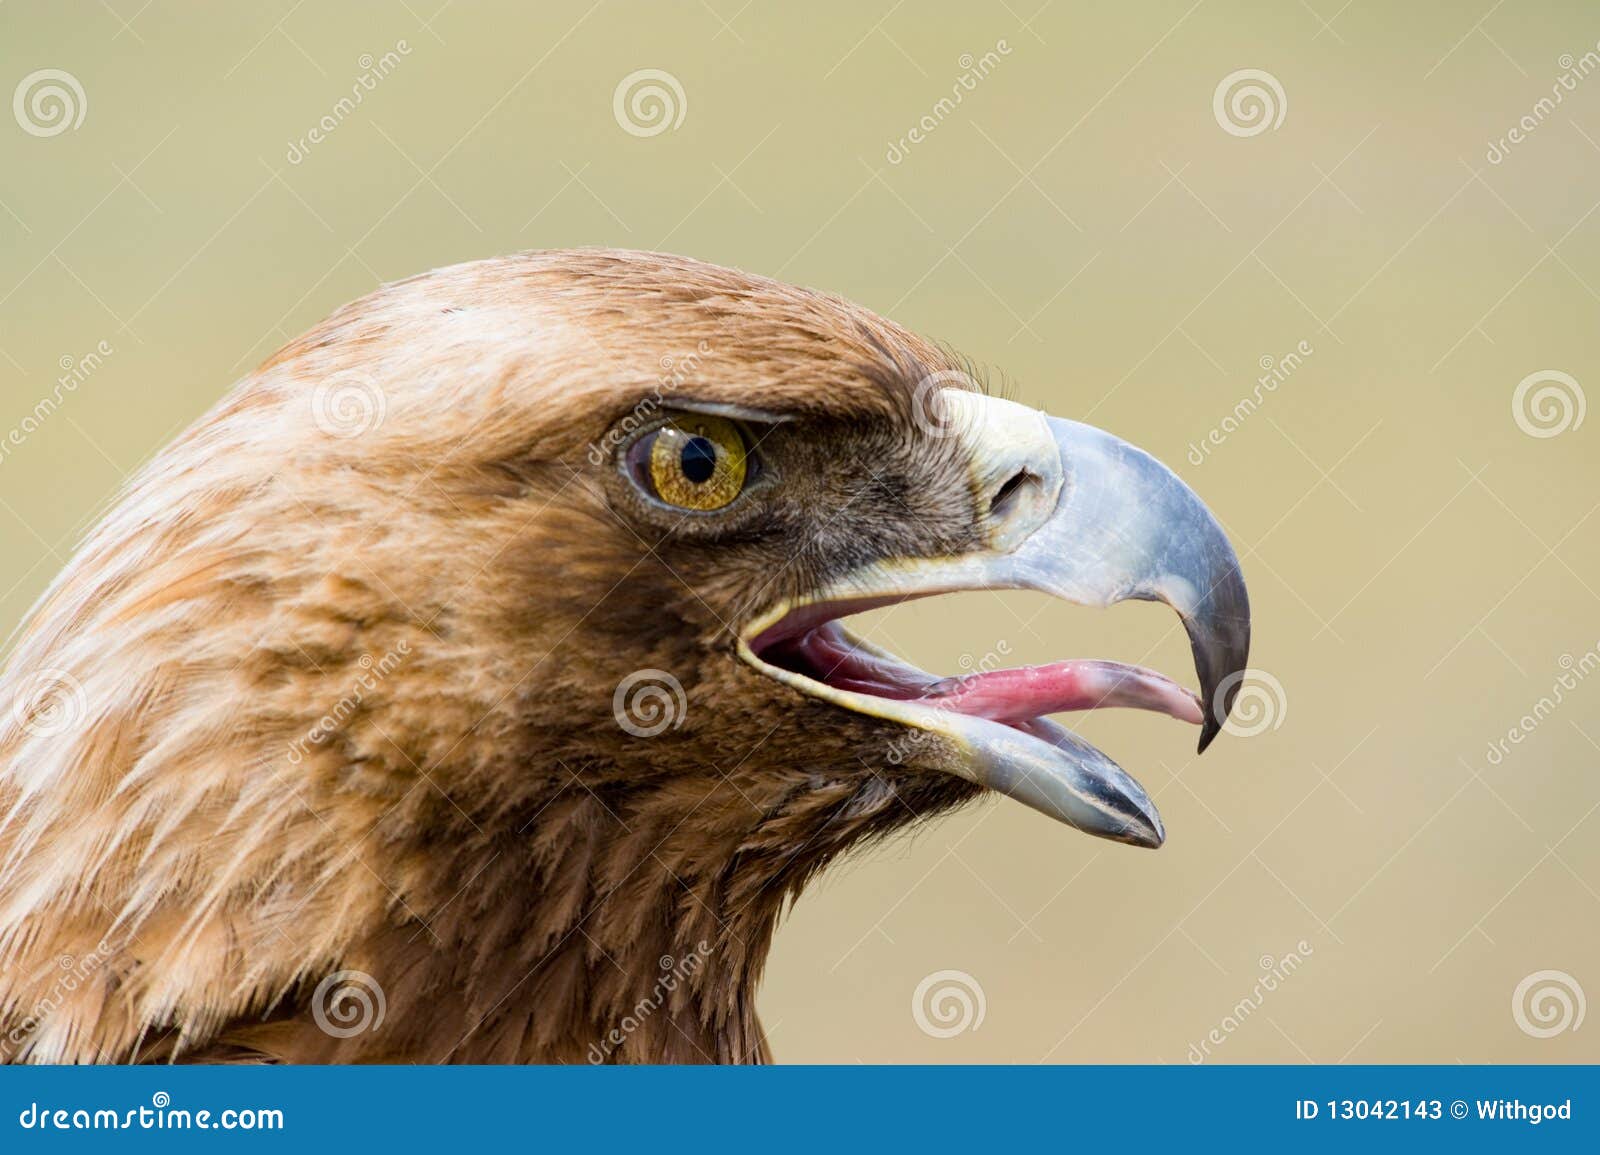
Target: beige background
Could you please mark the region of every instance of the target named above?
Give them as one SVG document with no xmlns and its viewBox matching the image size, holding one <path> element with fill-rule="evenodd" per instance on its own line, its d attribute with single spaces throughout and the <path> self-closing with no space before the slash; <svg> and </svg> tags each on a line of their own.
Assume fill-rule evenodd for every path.
<svg viewBox="0 0 1600 1155">
<path fill-rule="evenodd" d="M 1600 677 L 1591 674 L 1496 765 L 1487 749 L 1600 644 L 1600 416 L 1547 438 L 1527 435 L 1512 414 L 1517 383 L 1548 369 L 1600 391 L 1600 75 L 1585 76 L 1495 165 L 1485 155 L 1600 37 L 1592 3 L 1072 3 L 578 4 L 26 2 L 0 4 L 0 97 L 42 67 L 70 71 L 87 101 L 80 126 L 38 137 L 0 108 L 0 441 L 102 340 L 114 351 L 0 462 L 0 622 L 14 626 L 124 476 L 281 342 L 379 281 L 514 248 L 602 244 L 675 250 L 847 294 L 1004 372 L 1021 398 L 1132 438 L 1183 472 L 1235 535 L 1252 592 L 1263 730 L 1192 759 L 1192 731 L 1144 715 L 1095 716 L 1082 729 L 1153 789 L 1171 836 L 1159 854 L 1096 842 L 1005 801 L 980 807 L 830 874 L 783 929 L 761 1001 L 780 1060 L 1182 1061 L 1253 989 L 1263 964 L 1307 944 L 1302 965 L 1212 1051 L 1219 1061 L 1600 1060 L 1600 1021 L 1540 1039 L 1518 1029 L 1511 997 L 1525 975 L 1553 968 L 1600 996 Z M 1097 614 L 1032 598 L 975 596 L 878 614 L 875 636 L 945 671 L 1005 644 L 1018 661 L 1112 655 L 1193 677 L 1169 613 L 1140 605 Z M 1282 125 L 1250 137 L 1225 133 L 1212 109 L 1218 82 L 1244 67 L 1270 71 L 1286 95 Z M 618 82 L 644 67 L 669 71 L 684 91 L 681 124 L 648 138 L 625 132 L 612 112 Z M 965 971 L 984 994 L 982 1026 L 934 1039 L 911 1014 L 918 981 L 943 968 Z M 1197 466 L 1189 448 L 1223 423 L 1262 370 L 1304 340 L 1314 352 Z M 398 64 L 298 164 L 286 154 L 399 41 Z M 934 107 L 987 51 L 987 73 L 947 115 Z M 935 126 L 897 165 L 885 155 L 926 114 Z"/>
</svg>

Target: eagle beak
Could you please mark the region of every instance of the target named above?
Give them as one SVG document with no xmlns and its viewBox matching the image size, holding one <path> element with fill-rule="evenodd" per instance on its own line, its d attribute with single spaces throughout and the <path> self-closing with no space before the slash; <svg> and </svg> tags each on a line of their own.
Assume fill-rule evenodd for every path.
<svg viewBox="0 0 1600 1155">
<path fill-rule="evenodd" d="M 1141 846 L 1160 846 L 1166 836 L 1155 806 L 1140 785 L 1103 753 L 1043 715 L 1069 710 L 1121 705 L 1153 710 L 1202 725 L 1198 748 L 1204 752 L 1226 720 L 1247 663 L 1250 627 L 1247 593 L 1237 557 L 1217 521 L 1192 490 L 1155 458 L 1103 431 L 972 392 L 943 388 L 925 409 L 935 436 L 956 438 L 964 449 L 980 512 L 980 548 L 954 556 L 877 561 L 799 603 L 778 608 L 748 630 L 740 651 L 760 669 L 817 697 L 942 738 L 917 758 L 977 782 L 1089 833 Z M 1178 612 L 1188 634 L 1200 686 L 1199 698 L 1154 672 L 1116 663 L 1076 661 L 948 679 L 934 678 L 843 632 L 834 618 L 907 599 L 972 589 L 1033 589 L 1082 605 L 1103 606 L 1130 599 L 1164 601 Z"/>
</svg>

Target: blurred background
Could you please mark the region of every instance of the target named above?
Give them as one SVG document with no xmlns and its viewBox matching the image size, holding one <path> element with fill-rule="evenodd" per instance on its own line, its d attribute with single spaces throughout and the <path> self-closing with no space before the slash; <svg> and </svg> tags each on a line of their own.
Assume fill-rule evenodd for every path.
<svg viewBox="0 0 1600 1155">
<path fill-rule="evenodd" d="M 1143 715 L 1094 715 L 1080 728 L 1152 789 L 1171 836 L 1158 854 L 1095 841 L 1002 799 L 833 869 L 781 930 L 760 1004 L 779 1061 L 1597 1061 L 1600 1022 L 1578 1029 L 1600 974 L 1600 417 L 1583 418 L 1600 373 L 1600 14 L 1591 3 L 1195 2 L 1137 4 L 836 2 L 354 3 L 7 2 L 0 11 L 0 343 L 0 623 L 10 632 L 126 477 L 280 344 L 381 281 L 518 248 L 605 245 L 676 251 L 842 294 L 966 352 L 1025 401 L 1124 435 L 1175 467 L 1223 519 L 1241 555 L 1255 606 L 1254 667 L 1232 732 L 1196 761 L 1191 730 Z M 870 635 L 933 670 L 1089 656 L 1141 661 L 1192 681 L 1183 635 L 1159 606 L 1087 611 L 1020 594 L 906 605 L 863 622 Z"/>
</svg>

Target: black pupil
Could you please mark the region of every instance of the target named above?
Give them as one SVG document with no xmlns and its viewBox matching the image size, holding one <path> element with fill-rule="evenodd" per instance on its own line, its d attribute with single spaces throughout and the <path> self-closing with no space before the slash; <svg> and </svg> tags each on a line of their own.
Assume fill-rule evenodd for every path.
<svg viewBox="0 0 1600 1155">
<path fill-rule="evenodd" d="M 685 477 L 692 483 L 700 484 L 709 480 L 714 473 L 716 462 L 715 446 L 709 439 L 699 436 L 691 436 L 685 444 L 680 455 L 680 466 Z"/>
</svg>

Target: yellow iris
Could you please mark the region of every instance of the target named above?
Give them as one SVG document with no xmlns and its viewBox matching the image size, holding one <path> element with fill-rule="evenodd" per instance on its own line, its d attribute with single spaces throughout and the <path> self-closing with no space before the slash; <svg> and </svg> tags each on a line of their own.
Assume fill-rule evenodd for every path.
<svg viewBox="0 0 1600 1155">
<path fill-rule="evenodd" d="M 708 511 L 719 509 L 731 503 L 743 489 L 747 472 L 747 454 L 742 436 L 731 422 L 712 416 L 696 416 L 678 420 L 657 430 L 653 437 L 649 453 L 649 474 L 654 491 L 663 502 L 689 510 Z"/>
</svg>

